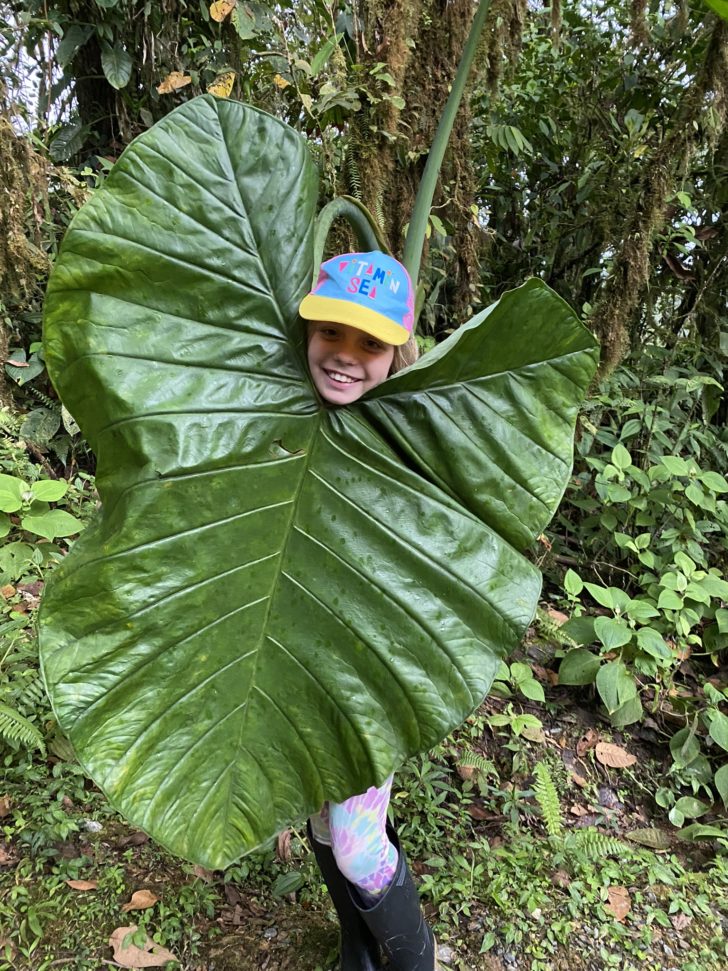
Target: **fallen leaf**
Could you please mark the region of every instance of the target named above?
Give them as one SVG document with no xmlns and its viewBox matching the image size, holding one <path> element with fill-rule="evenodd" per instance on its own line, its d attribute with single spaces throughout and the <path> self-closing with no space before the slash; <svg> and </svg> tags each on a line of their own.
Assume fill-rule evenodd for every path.
<svg viewBox="0 0 728 971">
<path fill-rule="evenodd" d="M 522 730 L 523 737 L 532 742 L 545 744 L 546 740 L 545 734 L 542 728 L 531 727 L 527 727 Z"/>
<path fill-rule="evenodd" d="M 131 925 L 126 927 L 120 927 L 114 930 L 109 940 L 109 945 L 113 950 L 113 958 L 121 967 L 130 968 L 162 967 L 169 961 L 179 961 L 169 950 L 159 946 L 147 935 L 143 948 L 130 943 L 124 948 L 123 943 L 126 936 L 137 931 L 137 925 Z"/>
<path fill-rule="evenodd" d="M 291 838 L 291 831 L 286 829 L 279 833 L 277 840 L 277 846 L 276 850 L 278 859 L 287 863 L 291 861 L 291 850 L 290 846 Z"/>
<path fill-rule="evenodd" d="M 623 922 L 628 913 L 631 911 L 631 900 L 630 895 L 626 887 L 620 886 L 608 887 L 607 893 L 608 901 L 603 908 L 613 915 L 618 922 Z"/>
<path fill-rule="evenodd" d="M 178 71 L 173 71 L 167 75 L 157 87 L 158 94 L 166 94 L 171 93 L 191 83 L 192 79 L 190 76 Z"/>
<path fill-rule="evenodd" d="M 234 71 L 229 71 L 221 74 L 210 84 L 207 87 L 207 92 L 216 96 L 226 98 L 230 96 L 235 82 L 236 75 Z"/>
<path fill-rule="evenodd" d="M 692 917 L 682 913 L 674 914 L 670 919 L 675 930 L 679 931 L 684 929 L 692 923 Z"/>
<path fill-rule="evenodd" d="M 226 900 L 231 906 L 241 903 L 242 897 L 239 891 L 232 884 L 228 883 L 224 885 L 224 893 Z"/>
<path fill-rule="evenodd" d="M 147 834 L 141 831 L 137 831 L 125 837 L 122 837 L 117 843 L 117 848 L 123 848 L 127 846 L 138 846 L 147 842 L 149 838 Z"/>
<path fill-rule="evenodd" d="M 44 588 L 44 581 L 32 581 L 27 583 L 21 583 L 17 585 L 17 590 L 23 594 L 28 594 L 35 598 L 39 598 Z"/>
<path fill-rule="evenodd" d="M 208 884 L 213 883 L 215 879 L 214 872 L 199 865 L 195 865 L 193 869 L 194 875 Z"/>
<path fill-rule="evenodd" d="M 483 820 L 487 819 L 489 814 L 487 812 L 483 807 L 475 803 L 467 805 L 466 809 L 469 815 L 474 819 L 479 820 Z"/>
<path fill-rule="evenodd" d="M 0 796 L 0 818 L 6 817 L 10 811 L 12 805 L 12 801 L 9 796 L 5 795 L 6 796 Z"/>
<path fill-rule="evenodd" d="M 546 611 L 549 617 L 557 626 L 561 626 L 569 620 L 569 616 L 565 613 L 550 607 Z"/>
<path fill-rule="evenodd" d="M 589 810 L 585 807 L 579 805 L 575 803 L 570 808 L 570 813 L 575 816 L 580 817 L 588 814 Z"/>
<path fill-rule="evenodd" d="M 97 889 L 98 885 L 97 881 L 75 880 L 68 879 L 64 882 L 71 888 L 78 891 L 88 891 Z"/>
<path fill-rule="evenodd" d="M 290 86 L 290 82 L 284 78 L 280 74 L 276 74 L 273 79 L 274 83 L 280 90 L 284 90 L 286 87 Z"/>
<path fill-rule="evenodd" d="M 647 846 L 653 850 L 667 850 L 670 846 L 670 838 L 664 830 L 656 828 L 652 826 L 644 826 L 639 829 L 634 829 L 629 833 L 624 834 L 626 838 L 634 843 L 638 843 L 642 846 Z"/>
<path fill-rule="evenodd" d="M 580 739 L 577 744 L 576 749 L 577 755 L 581 758 L 590 750 L 594 748 L 599 743 L 599 735 L 597 731 L 593 729 L 589 729 Z"/>
<path fill-rule="evenodd" d="M 588 783 L 587 779 L 580 775 L 572 771 L 569 774 L 572 781 L 578 786 L 582 788 L 587 787 Z"/>
<path fill-rule="evenodd" d="M 210 5 L 210 16 L 217 22 L 222 22 L 230 14 L 237 4 L 237 0 L 217 0 Z"/>
<path fill-rule="evenodd" d="M 622 768 L 630 766 L 637 762 L 637 757 L 629 753 L 623 748 L 612 743 L 599 742 L 595 748 L 595 754 L 598 761 L 604 765 L 614 768 Z"/>
<path fill-rule="evenodd" d="M 16 588 L 11 584 L 7 584 L 0 587 L 0 595 L 5 599 L 9 599 L 14 596 L 16 592 Z"/>
<path fill-rule="evenodd" d="M 142 889 L 133 893 L 130 901 L 125 904 L 121 908 L 123 912 L 127 912 L 131 910 L 146 909 L 153 906 L 158 901 L 158 897 L 150 891 L 146 889 Z"/>
</svg>

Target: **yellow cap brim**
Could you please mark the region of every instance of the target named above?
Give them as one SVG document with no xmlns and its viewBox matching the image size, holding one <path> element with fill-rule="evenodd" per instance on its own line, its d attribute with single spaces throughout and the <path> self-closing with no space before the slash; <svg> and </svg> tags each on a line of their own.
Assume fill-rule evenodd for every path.
<svg viewBox="0 0 728 971">
<path fill-rule="evenodd" d="M 345 300 L 308 294 L 303 300 L 299 308 L 300 316 L 308 320 L 320 320 L 341 323 L 357 328 L 388 344 L 400 346 L 406 343 L 410 336 L 408 331 L 388 318 L 370 309 Z"/>
</svg>

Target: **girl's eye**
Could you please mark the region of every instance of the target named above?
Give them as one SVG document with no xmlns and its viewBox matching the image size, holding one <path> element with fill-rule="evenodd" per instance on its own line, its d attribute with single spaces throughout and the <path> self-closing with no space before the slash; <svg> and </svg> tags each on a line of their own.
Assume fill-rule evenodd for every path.
<svg viewBox="0 0 728 971">
<path fill-rule="evenodd" d="M 385 348 L 383 344 L 375 339 L 367 339 L 366 345 L 369 350 L 376 351 L 383 351 Z"/>
</svg>

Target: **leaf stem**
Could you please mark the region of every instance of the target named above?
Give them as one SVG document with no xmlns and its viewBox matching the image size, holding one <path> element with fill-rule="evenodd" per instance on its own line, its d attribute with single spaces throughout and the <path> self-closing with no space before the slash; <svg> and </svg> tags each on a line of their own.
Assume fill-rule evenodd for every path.
<svg viewBox="0 0 728 971">
<path fill-rule="evenodd" d="M 379 250 L 392 255 L 382 233 L 373 216 L 363 204 L 351 196 L 341 196 L 330 201 L 321 211 L 316 221 L 314 236 L 314 262 L 312 288 L 316 283 L 327 237 L 333 222 L 340 217 L 346 219 L 353 229 L 363 250 Z"/>
<path fill-rule="evenodd" d="M 420 266 L 429 216 L 442 162 L 476 51 L 490 4 L 490 0 L 481 0 L 473 21 L 458 69 L 446 104 L 430 149 L 415 203 L 405 242 L 403 262 L 412 279 L 413 287 L 417 289 Z"/>
</svg>

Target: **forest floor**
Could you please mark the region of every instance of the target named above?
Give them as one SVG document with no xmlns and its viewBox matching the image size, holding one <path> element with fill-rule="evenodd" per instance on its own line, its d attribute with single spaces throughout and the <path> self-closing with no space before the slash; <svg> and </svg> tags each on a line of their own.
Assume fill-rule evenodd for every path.
<svg viewBox="0 0 728 971">
<path fill-rule="evenodd" d="M 563 689 L 549 685 L 548 671 L 541 669 L 547 690 L 545 704 L 492 698 L 434 753 L 410 761 L 394 778 L 393 806 L 403 843 L 422 889 L 423 903 L 440 941 L 444 966 L 463 971 L 598 971 L 609 968 L 646 971 L 724 971 L 728 963 L 728 858 L 725 841 L 707 831 L 705 840 L 684 842 L 651 797 L 667 773 L 669 755 L 656 727 L 642 726 L 638 734 L 616 733 Z M 120 819 L 72 761 L 55 755 L 18 775 L 0 774 L 0 970 L 39 971 L 54 967 L 93 971 L 110 968 L 163 966 L 188 971 L 323 971 L 337 967 L 337 926 L 301 830 L 286 831 L 267 852 L 241 861 L 223 873 L 205 871 L 175 859 Z M 487 723 L 494 712 L 511 716 L 524 710 L 537 716 L 543 726 L 522 731 L 513 721 L 494 732 Z M 555 800 L 536 796 L 534 765 L 544 764 Z M 603 764 L 604 751 L 612 762 L 624 751 L 636 761 L 620 768 Z M 152 938 L 168 951 L 154 956 L 149 950 Z M 116 930 L 122 946 L 114 951 L 108 942 Z M 562 834 L 547 835 L 546 815 Z M 613 743 L 617 750 L 602 750 L 599 743 Z"/>
</svg>

